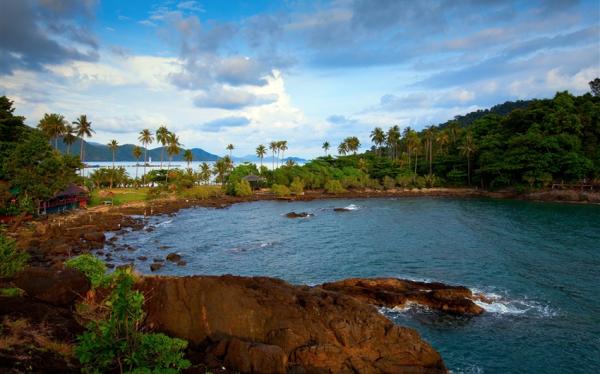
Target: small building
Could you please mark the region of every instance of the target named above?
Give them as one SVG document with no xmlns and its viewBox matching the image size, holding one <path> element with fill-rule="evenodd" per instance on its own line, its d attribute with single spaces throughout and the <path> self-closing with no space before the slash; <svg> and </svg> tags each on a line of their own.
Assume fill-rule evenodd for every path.
<svg viewBox="0 0 600 374">
<path fill-rule="evenodd" d="M 86 207 L 89 202 L 89 191 L 84 187 L 75 185 L 71 185 L 64 190 L 58 193 L 48 200 L 41 203 L 38 208 L 38 214 L 45 214 L 58 213 L 74 209 Z"/>
<path fill-rule="evenodd" d="M 265 181 L 265 178 L 255 175 L 248 175 L 244 177 L 241 179 L 245 180 L 249 183 L 253 190 L 259 189 L 262 182 Z"/>
</svg>

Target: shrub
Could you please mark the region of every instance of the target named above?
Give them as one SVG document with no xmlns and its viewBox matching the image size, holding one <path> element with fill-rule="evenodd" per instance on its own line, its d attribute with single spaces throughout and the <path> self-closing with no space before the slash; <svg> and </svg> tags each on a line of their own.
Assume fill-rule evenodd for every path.
<svg viewBox="0 0 600 374">
<path fill-rule="evenodd" d="M 414 181 L 414 186 L 419 189 L 426 187 L 426 180 L 425 178 L 421 176 L 417 176 Z"/>
<path fill-rule="evenodd" d="M 0 291 L 0 296 L 9 297 L 15 297 L 22 296 L 25 292 L 19 288 L 11 287 L 9 288 L 1 288 Z"/>
<path fill-rule="evenodd" d="M 106 319 L 89 323 L 86 332 L 78 338 L 79 342 L 75 349 L 75 354 L 82 365 L 82 370 L 87 373 L 99 373 L 116 371 L 138 373 L 176 373 L 190 366 L 190 362 L 184 359 L 183 351 L 187 346 L 187 342 L 180 339 L 171 338 L 163 334 L 142 333 L 139 329 L 144 317 L 143 309 L 144 297 L 141 292 L 132 290 L 135 282 L 131 268 L 117 269 L 112 278 L 112 291 L 106 304 L 109 310 Z"/>
<path fill-rule="evenodd" d="M 345 192 L 345 190 L 341 184 L 340 181 L 333 179 L 330 180 L 325 183 L 325 191 L 328 193 L 336 194 Z"/>
<path fill-rule="evenodd" d="M 181 191 L 180 194 L 183 198 L 195 199 L 204 200 L 213 197 L 219 197 L 223 195 L 223 190 L 218 186 L 195 186 L 195 187 Z"/>
<path fill-rule="evenodd" d="M 294 178 L 289 188 L 292 194 L 299 195 L 303 194 L 304 190 L 304 183 L 298 177 L 294 177 Z"/>
<path fill-rule="evenodd" d="M 439 184 L 438 179 L 434 174 L 429 174 L 424 176 L 425 184 L 426 187 L 429 188 L 435 187 Z"/>
<path fill-rule="evenodd" d="M 248 181 L 247 181 L 243 179 L 238 182 L 235 183 L 235 195 L 238 196 L 242 197 L 247 196 L 251 196 L 252 194 L 252 189 Z"/>
<path fill-rule="evenodd" d="M 0 277 L 5 278 L 12 277 L 25 266 L 29 257 L 26 252 L 17 249 L 15 241 L 0 234 Z"/>
<path fill-rule="evenodd" d="M 402 187 L 403 188 L 408 188 L 412 186 L 413 182 L 413 176 L 411 175 L 398 175 L 396 178 L 397 185 Z"/>
<path fill-rule="evenodd" d="M 274 194 L 279 197 L 289 196 L 291 193 L 290 189 L 284 185 L 275 184 L 273 185 L 272 185 L 271 189 Z"/>
<path fill-rule="evenodd" d="M 386 190 L 393 189 L 396 187 L 396 181 L 395 179 L 388 176 L 385 176 L 383 180 L 383 185 Z"/>
<path fill-rule="evenodd" d="M 67 266 L 78 270 L 85 274 L 91 282 L 92 288 L 96 288 L 102 286 L 106 286 L 110 281 L 110 277 L 106 275 L 107 268 L 104 262 L 98 258 L 90 254 L 84 254 L 68 260 L 64 263 Z"/>
</svg>

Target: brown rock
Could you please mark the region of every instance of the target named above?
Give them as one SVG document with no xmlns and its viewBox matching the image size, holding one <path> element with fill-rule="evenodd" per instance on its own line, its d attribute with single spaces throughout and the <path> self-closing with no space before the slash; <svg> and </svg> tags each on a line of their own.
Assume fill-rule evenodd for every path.
<svg viewBox="0 0 600 374">
<path fill-rule="evenodd" d="M 304 218 L 312 216 L 312 214 L 305 212 L 299 212 L 301 213 L 294 212 L 290 212 L 286 214 L 287 219 L 288 218 Z"/>
<path fill-rule="evenodd" d="M 155 262 L 150 265 L 151 272 L 152 271 L 157 271 L 163 267 L 164 266 L 163 263 L 157 262 Z"/>
<path fill-rule="evenodd" d="M 181 256 L 179 254 L 175 253 L 171 253 L 166 256 L 166 258 L 167 260 L 173 262 L 177 262 L 181 260 Z"/>
<path fill-rule="evenodd" d="M 85 232 L 83 235 L 83 239 L 90 242 L 104 243 L 106 238 L 104 233 L 102 232 Z"/>
<path fill-rule="evenodd" d="M 71 268 L 53 269 L 37 267 L 29 267 L 18 273 L 15 280 L 15 284 L 26 292 L 30 296 L 42 301 L 57 305 L 65 305 L 73 303 L 75 300 L 85 295 L 90 288 L 90 283 L 88 279 L 82 272 Z"/>
<path fill-rule="evenodd" d="M 148 258 L 145 256 L 138 256 L 137 259 L 141 261 L 146 261 Z"/>
<path fill-rule="evenodd" d="M 396 326 L 373 307 L 348 296 L 316 287 L 294 286 L 277 279 L 260 277 L 248 278 L 232 276 L 194 276 L 190 277 L 145 277 L 138 286 L 146 296 L 147 327 L 187 340 L 194 345 L 227 340 L 217 348 L 213 348 L 209 353 L 222 357 L 231 365 L 231 369 L 243 372 L 263 372 L 258 370 L 274 370 L 264 372 L 280 372 L 284 356 L 288 358 L 286 369 L 309 373 L 323 372 L 340 373 L 350 372 L 373 373 L 390 372 L 446 373 L 441 356 L 412 329 Z M 239 342 L 232 343 L 235 336 Z"/>
<path fill-rule="evenodd" d="M 411 281 L 392 278 L 379 278 L 367 279 L 353 278 L 321 285 L 320 287 L 326 290 L 339 292 L 353 297 L 360 301 L 378 306 L 392 307 L 402 307 L 409 303 L 414 303 L 437 310 L 453 314 L 464 314 L 479 315 L 485 311 L 473 301 L 477 299 L 468 288 L 460 286 L 453 286 L 440 283 L 431 283 Z"/>
<path fill-rule="evenodd" d="M 183 260 L 179 260 L 177 263 L 177 266 L 182 266 L 182 267 L 187 265 L 187 262 Z"/>
</svg>

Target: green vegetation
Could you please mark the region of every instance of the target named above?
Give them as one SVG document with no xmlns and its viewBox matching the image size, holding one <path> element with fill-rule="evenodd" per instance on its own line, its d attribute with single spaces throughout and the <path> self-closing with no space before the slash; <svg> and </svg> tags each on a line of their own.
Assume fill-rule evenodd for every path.
<svg viewBox="0 0 600 374">
<path fill-rule="evenodd" d="M 23 295 L 24 291 L 19 288 L 14 287 L 10 287 L 8 288 L 0 288 L 0 296 L 9 297 L 18 297 Z"/>
<path fill-rule="evenodd" d="M 273 185 L 272 185 L 271 189 L 274 194 L 279 197 L 283 197 L 290 196 L 291 192 L 289 188 L 288 187 L 284 185 L 275 184 Z"/>
<path fill-rule="evenodd" d="M 8 278 L 13 276 L 25 266 L 29 257 L 27 252 L 17 249 L 15 241 L 12 239 L 7 237 L 0 233 L 0 278 Z"/>
<path fill-rule="evenodd" d="M 90 280 L 92 288 L 107 286 L 110 282 L 110 277 L 106 275 L 107 267 L 103 261 L 91 254 L 85 254 L 70 259 L 65 262 L 65 266 L 77 269 L 86 275 Z"/>
<path fill-rule="evenodd" d="M 236 196 L 244 197 L 245 196 L 251 196 L 252 194 L 252 189 L 248 181 L 244 180 L 235 183 L 235 188 L 234 186 Z"/>
<path fill-rule="evenodd" d="M 148 188 L 133 189 L 123 188 L 112 188 L 114 189 L 97 190 L 93 190 L 91 194 L 90 206 L 102 205 L 104 201 L 110 201 L 114 205 L 121 205 L 130 202 L 143 201 L 147 200 L 149 192 Z"/>
<path fill-rule="evenodd" d="M 78 338 L 79 342 L 75 349 L 75 354 L 86 373 L 120 372 L 135 373 L 177 373 L 190 366 L 190 362 L 184 359 L 184 351 L 187 346 L 187 342 L 183 340 L 169 337 L 159 333 L 144 333 L 140 329 L 144 316 L 143 308 L 144 297 L 141 292 L 132 290 L 136 280 L 130 268 L 122 268 L 116 270 L 111 279 L 110 287 L 112 291 L 106 303 L 108 311 L 105 318 L 95 322 L 90 322 L 86 327 L 87 331 Z"/>
</svg>

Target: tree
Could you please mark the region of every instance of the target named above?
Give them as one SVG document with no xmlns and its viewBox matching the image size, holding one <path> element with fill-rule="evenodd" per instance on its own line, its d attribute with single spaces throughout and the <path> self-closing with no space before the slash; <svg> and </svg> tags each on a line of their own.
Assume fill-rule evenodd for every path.
<svg viewBox="0 0 600 374">
<path fill-rule="evenodd" d="M 67 154 L 70 154 L 70 149 L 72 144 L 74 144 L 77 139 L 76 135 L 75 134 L 75 130 L 72 125 L 68 124 L 65 126 L 65 130 L 63 134 L 63 141 L 67 146 Z"/>
<path fill-rule="evenodd" d="M 188 164 L 188 168 L 191 172 L 191 163 L 193 160 L 193 154 L 191 150 L 189 149 L 188 149 L 184 151 L 184 159 L 187 163 Z"/>
<path fill-rule="evenodd" d="M 338 147 L 338 153 L 341 155 L 346 155 L 348 152 L 348 145 L 345 140 L 343 143 L 342 141 Z"/>
<path fill-rule="evenodd" d="M 73 123 L 75 126 L 76 134 L 80 139 L 80 160 L 82 164 L 81 175 L 83 175 L 83 169 L 85 166 L 85 157 L 84 138 L 86 137 L 91 138 L 92 134 L 96 132 L 91 127 L 92 123 L 86 118 L 88 117 L 84 114 L 78 117 Z"/>
<path fill-rule="evenodd" d="M 599 79 L 598 77 L 588 83 L 591 89 L 593 95 L 597 97 L 600 97 L 600 77 Z"/>
<path fill-rule="evenodd" d="M 325 141 L 322 146 L 322 148 L 325 152 L 325 155 L 328 156 L 328 151 L 330 148 L 330 143 L 327 141 Z"/>
<path fill-rule="evenodd" d="M 288 141 L 279 141 L 278 144 L 279 149 L 281 152 L 281 161 L 283 164 L 284 154 L 287 149 L 288 149 L 287 142 Z"/>
<path fill-rule="evenodd" d="M 269 145 L 269 148 L 272 152 L 272 170 L 276 169 L 275 168 L 275 153 L 278 149 L 278 142 L 274 141 L 271 141 Z"/>
<path fill-rule="evenodd" d="M 37 127 L 52 141 L 54 141 L 54 148 L 58 150 L 58 138 L 64 134 L 66 129 L 66 121 L 64 116 L 54 113 L 49 114 L 47 112 L 39 122 Z"/>
<path fill-rule="evenodd" d="M 175 133 L 170 132 L 167 139 L 167 153 L 169 157 L 169 163 L 167 168 L 166 179 L 167 184 L 168 182 L 168 174 L 173 156 L 179 154 L 180 152 L 180 148 L 181 144 L 178 137 Z"/>
<path fill-rule="evenodd" d="M 226 157 L 221 158 L 215 162 L 213 169 L 213 175 L 214 173 L 217 177 L 217 181 L 222 184 L 224 184 L 225 180 L 225 178 L 228 174 L 231 169 L 232 165 L 231 158 L 230 160 L 229 156 L 224 156 Z"/>
<path fill-rule="evenodd" d="M 148 145 L 150 145 L 154 140 L 152 133 L 149 129 L 143 129 L 139 134 L 138 140 L 139 140 L 144 147 L 144 167 L 142 179 L 143 181 L 144 186 L 145 184 L 146 171 L 147 159 L 147 151 Z"/>
<path fill-rule="evenodd" d="M 142 154 L 142 148 L 136 145 L 133 149 L 133 155 L 136 160 L 136 182 L 138 178 L 138 174 L 139 158 L 140 158 Z"/>
<path fill-rule="evenodd" d="M 263 159 L 267 152 L 267 150 L 265 146 L 261 144 L 256 149 L 256 153 L 257 157 L 260 159 L 260 163 L 261 169 L 263 164 Z"/>
<path fill-rule="evenodd" d="M 399 127 L 396 125 L 388 129 L 387 136 L 387 143 L 389 151 L 393 160 L 397 159 L 397 149 L 398 143 L 400 139 L 400 131 Z"/>
<path fill-rule="evenodd" d="M 156 134 L 156 139 L 161 145 L 161 155 L 160 168 L 162 169 L 163 162 L 164 158 L 164 154 L 165 146 L 166 146 L 169 132 L 166 126 L 162 126 L 157 129 Z"/>
<path fill-rule="evenodd" d="M 446 148 L 449 143 L 449 137 L 448 133 L 445 129 L 444 131 L 439 132 L 436 137 L 436 142 L 439 146 L 438 148 L 440 153 L 441 152 L 445 154 L 447 153 L 447 148 Z"/>
<path fill-rule="evenodd" d="M 460 132 L 460 126 L 458 121 L 453 121 L 448 124 L 447 129 L 450 135 L 452 142 L 453 146 L 455 144 L 457 139 Z"/>
<path fill-rule="evenodd" d="M 424 137 L 426 142 L 425 146 L 426 158 L 428 159 L 429 163 L 429 175 L 433 174 L 432 173 L 432 168 L 433 148 L 433 144 L 435 137 L 435 127 L 433 126 L 429 126 L 424 132 Z"/>
<path fill-rule="evenodd" d="M 228 144 L 226 148 L 226 150 L 230 151 L 229 152 L 229 156 L 231 160 L 232 157 L 232 152 L 234 148 L 234 145 L 232 144 Z"/>
<path fill-rule="evenodd" d="M 200 180 L 206 184 L 208 184 L 210 180 L 211 172 L 210 166 L 208 163 L 204 162 L 200 165 Z"/>
<path fill-rule="evenodd" d="M 345 144 L 348 152 L 352 152 L 355 156 L 361 145 L 359 140 L 357 137 L 353 136 L 354 137 L 347 137 L 344 141 Z"/>
<path fill-rule="evenodd" d="M 375 144 L 377 152 L 377 155 L 380 156 L 381 150 L 381 146 L 385 143 L 386 139 L 386 136 L 383 130 L 379 127 L 375 127 L 373 131 L 371 133 L 371 139 L 374 144 Z"/>
<path fill-rule="evenodd" d="M 112 167 L 113 171 L 111 174 L 110 184 L 110 188 L 114 187 L 113 186 L 113 177 L 115 166 L 115 157 L 116 151 L 118 148 L 118 143 L 117 141 L 113 139 L 107 144 L 108 148 L 112 151 Z"/>
<path fill-rule="evenodd" d="M 474 143 L 472 133 L 468 132 L 465 137 L 463 143 L 459 148 L 461 150 L 461 154 L 467 158 L 468 168 L 467 172 L 468 184 L 471 185 L 471 157 L 476 150 L 476 146 Z"/>
</svg>

